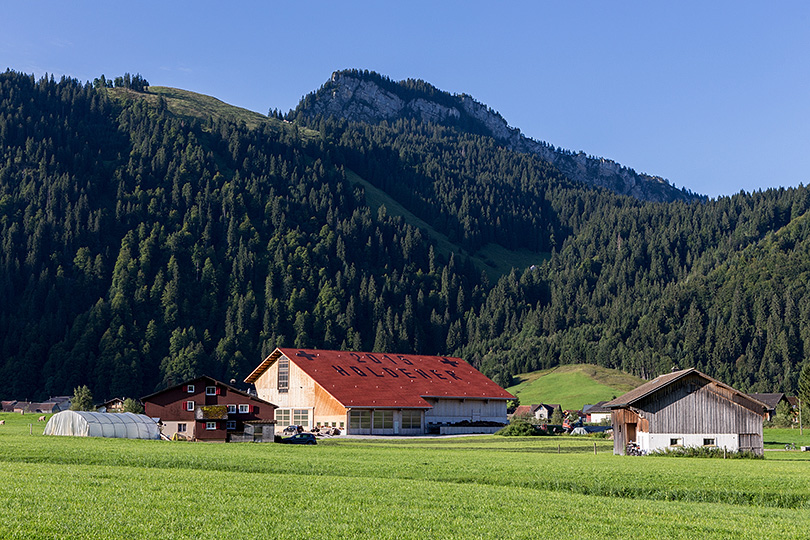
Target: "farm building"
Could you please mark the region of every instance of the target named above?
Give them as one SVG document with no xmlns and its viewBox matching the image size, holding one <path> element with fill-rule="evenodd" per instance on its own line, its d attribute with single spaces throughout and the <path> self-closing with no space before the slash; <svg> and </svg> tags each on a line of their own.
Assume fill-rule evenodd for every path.
<svg viewBox="0 0 810 540">
<path fill-rule="evenodd" d="M 158 439 L 160 435 L 157 424 L 149 417 L 132 413 L 109 414 L 105 413 L 81 411 L 63 411 L 54 415 L 47 423 L 44 431 L 45 435 L 80 436 L 139 439 Z"/>
<path fill-rule="evenodd" d="M 506 401 L 515 398 L 462 359 L 448 357 L 336 351 L 290 349 L 274 350 L 244 381 L 255 384 L 259 396 L 278 405 L 276 413 L 277 429 L 289 424 L 310 428 L 321 426 L 344 428 L 348 434 L 375 434 L 384 435 L 438 433 L 478 433 L 496 431 L 495 424 L 507 423 Z"/>
<path fill-rule="evenodd" d="M 763 454 L 762 425 L 766 407 L 763 403 L 694 369 L 690 368 L 663 375 L 603 405 L 612 410 L 612 420 L 614 435 L 614 454 L 624 454 L 628 443 L 632 441 L 637 443 L 642 451 L 651 451 L 682 447 L 711 447 L 724 448 L 730 451 L 752 451 L 758 454 Z"/>
<path fill-rule="evenodd" d="M 13 412 L 22 414 L 31 413 L 35 414 L 40 413 L 50 414 L 59 412 L 62 410 L 57 402 L 38 402 L 16 401 L 12 407 Z"/>
<path fill-rule="evenodd" d="M 273 424 L 275 405 L 207 376 L 202 376 L 141 398 L 147 416 L 159 419 L 163 427 L 162 432 L 167 437 L 193 440 L 226 442 L 231 434 L 242 433 L 245 429 L 245 423 L 249 421 Z"/>
</svg>

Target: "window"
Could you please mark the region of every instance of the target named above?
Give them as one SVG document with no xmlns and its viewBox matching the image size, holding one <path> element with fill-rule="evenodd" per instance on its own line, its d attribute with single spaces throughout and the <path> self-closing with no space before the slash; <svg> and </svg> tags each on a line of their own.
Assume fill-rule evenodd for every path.
<svg viewBox="0 0 810 540">
<path fill-rule="evenodd" d="M 367 410 L 351 410 L 349 418 L 349 425 L 350 429 L 371 429 L 371 412 Z"/>
<path fill-rule="evenodd" d="M 235 430 L 236 428 L 236 421 L 234 420 L 228 420 L 226 423 L 226 429 L 229 430 Z"/>
<path fill-rule="evenodd" d="M 293 409 L 292 414 L 293 417 L 292 420 L 293 425 L 300 425 L 304 427 L 309 427 L 309 409 Z"/>
<path fill-rule="evenodd" d="M 280 393 L 287 393 L 289 386 L 289 359 L 283 356 L 279 359 L 278 366 L 278 375 L 277 388 Z"/>
<path fill-rule="evenodd" d="M 195 385 L 191 384 L 190 384 L 188 385 L 187 386 L 187 393 L 194 393 L 195 391 Z"/>
<path fill-rule="evenodd" d="M 339 426 L 342 430 L 344 428 L 345 424 L 345 422 L 344 421 L 340 421 Z"/>
<path fill-rule="evenodd" d="M 177 428 L 177 432 L 186 432 L 187 430 L 187 424 L 185 423 L 178 423 Z"/>
<path fill-rule="evenodd" d="M 239 413 L 242 414 L 246 414 L 250 412 L 250 405 L 248 404 L 239 404 Z"/>
<path fill-rule="evenodd" d="M 713 438 L 704 438 L 703 441 L 703 446 L 715 446 L 715 439 Z"/>
<path fill-rule="evenodd" d="M 373 425 L 374 429 L 393 429 L 393 411 L 386 410 L 384 411 L 376 410 L 378 411 L 374 411 L 373 418 Z"/>
<path fill-rule="evenodd" d="M 208 396 L 213 396 L 218 394 L 216 386 L 207 386 L 205 390 L 205 395 Z"/>
<path fill-rule="evenodd" d="M 236 414 L 237 412 L 237 406 L 234 404 L 228 404 L 227 406 L 227 410 L 228 414 Z"/>
<path fill-rule="evenodd" d="M 217 422 L 215 421 L 209 421 L 207 422 L 206 423 L 206 430 L 216 430 L 217 428 Z"/>
<path fill-rule="evenodd" d="M 186 410 L 189 411 L 194 411 L 195 409 L 195 402 L 192 400 L 186 402 Z"/>
<path fill-rule="evenodd" d="M 402 410 L 402 429 L 421 429 L 421 411 L 415 410 Z"/>
<path fill-rule="evenodd" d="M 670 441 L 670 446 L 682 446 L 683 444 L 683 440 L 680 438 L 671 438 Z"/>
<path fill-rule="evenodd" d="M 277 425 L 285 426 L 290 425 L 291 421 L 290 409 L 277 409 L 275 412 L 275 418 Z"/>
</svg>

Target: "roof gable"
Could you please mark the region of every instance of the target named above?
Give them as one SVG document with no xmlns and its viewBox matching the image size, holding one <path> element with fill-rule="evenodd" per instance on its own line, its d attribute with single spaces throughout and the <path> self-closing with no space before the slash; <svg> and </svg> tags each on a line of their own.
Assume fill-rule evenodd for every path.
<svg viewBox="0 0 810 540">
<path fill-rule="evenodd" d="M 402 355 L 395 354 L 283 348 L 274 350 L 244 381 L 252 384 L 276 361 L 283 355 L 287 358 L 345 407 L 371 407 L 394 408 L 403 407 L 430 408 L 431 404 L 424 398 L 493 399 L 513 399 L 514 397 L 462 359 L 442 356 Z"/>
<path fill-rule="evenodd" d="M 752 393 L 748 396 L 763 403 L 767 406 L 769 410 L 775 410 L 778 405 L 783 399 L 787 401 L 785 397 L 784 393 Z"/>
<path fill-rule="evenodd" d="M 749 409 L 761 414 L 766 407 L 765 404 L 693 368 L 677 371 L 662 375 L 608 402 L 604 403 L 603 407 L 610 409 L 622 408 L 637 404 L 646 398 L 679 381 L 689 376 L 694 376 L 704 380 L 708 383 L 724 389 L 733 397 L 733 401 Z"/>
<path fill-rule="evenodd" d="M 232 386 L 217 380 L 211 377 L 203 375 L 183 382 L 174 386 L 155 392 L 141 398 L 141 401 L 144 402 L 164 393 L 173 392 L 182 387 L 190 384 L 193 385 L 199 385 L 203 387 L 207 385 L 214 385 L 224 387 L 229 391 L 249 398 L 256 401 L 277 407 L 275 405 L 264 400 L 259 397 L 237 389 Z"/>
</svg>

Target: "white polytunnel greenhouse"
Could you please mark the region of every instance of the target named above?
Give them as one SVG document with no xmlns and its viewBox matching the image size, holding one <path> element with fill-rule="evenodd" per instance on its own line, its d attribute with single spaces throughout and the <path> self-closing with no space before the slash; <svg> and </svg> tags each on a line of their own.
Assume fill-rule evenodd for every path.
<svg viewBox="0 0 810 540">
<path fill-rule="evenodd" d="M 123 413 L 104 413 L 68 410 L 60 412 L 51 417 L 45 428 L 44 435 L 83 436 L 117 438 L 142 439 L 160 439 L 160 433 L 157 423 L 146 415 L 127 412 Z"/>
</svg>

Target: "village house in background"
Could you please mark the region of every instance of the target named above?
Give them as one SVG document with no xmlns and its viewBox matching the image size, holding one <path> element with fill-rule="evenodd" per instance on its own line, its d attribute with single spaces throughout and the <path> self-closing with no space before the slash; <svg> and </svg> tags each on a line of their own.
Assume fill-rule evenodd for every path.
<svg viewBox="0 0 810 540">
<path fill-rule="evenodd" d="M 511 417 L 533 417 L 538 420 L 541 420 L 547 423 L 550 422 L 552 416 L 555 410 L 558 409 L 562 412 L 560 404 L 534 404 L 530 405 L 522 405 L 517 407 Z"/>
<path fill-rule="evenodd" d="M 289 424 L 302 426 L 308 429 L 319 426 L 345 429 L 348 434 L 407 435 L 431 433 L 492 433 L 507 423 L 506 402 L 514 397 L 462 359 L 449 357 L 337 351 L 291 349 L 275 349 L 244 381 L 254 384 L 260 397 L 277 405 L 276 418 L 279 429 Z"/>
<path fill-rule="evenodd" d="M 765 404 L 767 408 L 766 413 L 766 420 L 770 421 L 774 419 L 778 405 L 783 402 L 789 407 L 791 407 L 790 401 L 785 395 L 784 393 L 752 393 L 748 395 L 752 398 Z"/>
<path fill-rule="evenodd" d="M 249 432 L 251 441 L 258 435 L 262 435 L 265 425 L 272 436 L 275 405 L 207 376 L 202 376 L 141 398 L 146 415 L 159 421 L 162 425 L 162 432 L 165 437 L 190 440 L 210 441 L 245 440 L 245 431 Z"/>
<path fill-rule="evenodd" d="M 105 412 L 110 413 L 123 412 L 124 406 L 124 398 L 114 398 L 107 401 L 98 406 L 97 411 L 103 413 Z"/>
<path fill-rule="evenodd" d="M 71 396 L 54 396 L 43 402 L 35 402 L 11 400 L 5 400 L 0 403 L 2 407 L 2 412 L 13 413 L 51 414 L 70 409 L 71 401 Z"/>
<path fill-rule="evenodd" d="M 645 452 L 686 447 L 707 447 L 725 449 L 732 452 L 748 451 L 763 455 L 763 421 L 767 405 L 694 369 L 690 368 L 660 376 L 619 397 L 604 404 L 612 413 L 615 454 L 625 454 L 629 442 L 637 443 L 641 451 Z"/>
<path fill-rule="evenodd" d="M 593 405 L 584 405 L 582 411 L 585 416 L 585 421 L 589 423 L 596 423 L 609 422 L 612 417 L 612 410 L 604 406 L 607 401 L 601 401 Z"/>
</svg>

